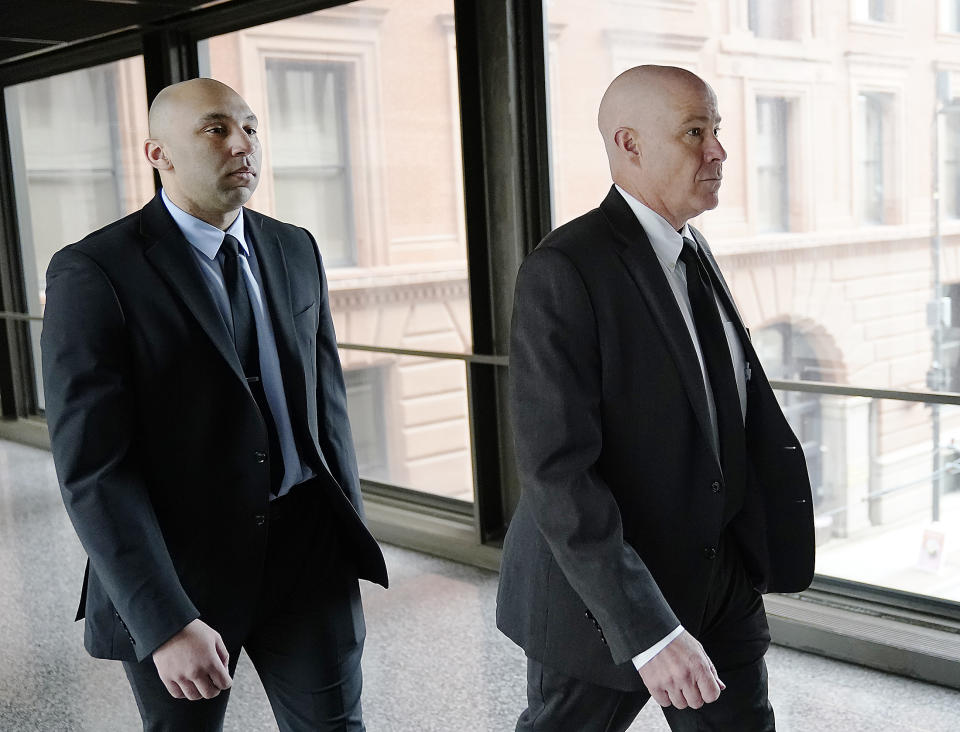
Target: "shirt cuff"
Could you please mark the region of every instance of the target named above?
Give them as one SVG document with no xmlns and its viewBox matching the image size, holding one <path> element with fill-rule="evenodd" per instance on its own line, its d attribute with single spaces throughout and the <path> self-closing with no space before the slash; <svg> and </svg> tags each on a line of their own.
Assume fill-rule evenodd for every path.
<svg viewBox="0 0 960 732">
<path fill-rule="evenodd" d="M 669 634 L 653 646 L 633 657 L 632 661 L 635 667 L 638 671 L 646 664 L 650 661 L 672 641 L 683 632 L 684 628 L 680 625 Z"/>
</svg>

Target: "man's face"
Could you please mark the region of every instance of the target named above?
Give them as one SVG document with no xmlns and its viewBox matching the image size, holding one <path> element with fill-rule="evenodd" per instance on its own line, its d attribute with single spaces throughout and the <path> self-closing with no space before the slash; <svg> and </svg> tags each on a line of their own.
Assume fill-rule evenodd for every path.
<svg viewBox="0 0 960 732">
<path fill-rule="evenodd" d="M 259 180 L 261 149 L 257 134 L 257 119 L 241 97 L 228 88 L 207 85 L 191 90 L 178 102 L 178 116 L 169 126 L 170 130 L 164 141 L 164 151 L 173 167 L 164 177 L 164 185 L 175 204 L 186 204 L 188 212 L 195 214 L 221 215 L 238 210 L 251 196 Z"/>
<path fill-rule="evenodd" d="M 717 138 L 720 119 L 714 93 L 705 84 L 677 83 L 671 85 L 669 92 L 650 102 L 656 106 L 640 134 L 640 153 L 637 187 L 643 201 L 678 228 L 695 216 L 718 205 L 718 194 L 722 177 L 722 166 L 727 154 Z"/>
</svg>

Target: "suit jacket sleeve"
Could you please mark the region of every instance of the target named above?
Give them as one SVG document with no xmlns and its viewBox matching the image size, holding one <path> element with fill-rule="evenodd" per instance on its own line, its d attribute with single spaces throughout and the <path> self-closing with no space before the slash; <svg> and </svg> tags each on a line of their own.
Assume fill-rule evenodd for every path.
<svg viewBox="0 0 960 732">
<path fill-rule="evenodd" d="M 44 326 L 41 340 L 46 412 L 54 460 L 66 509 L 91 564 L 135 643 L 136 656 L 142 660 L 199 614 L 180 584 L 149 498 L 147 479 L 138 463 L 133 379 L 126 344 L 124 314 L 108 278 L 92 258 L 71 248 L 55 254 L 48 269 Z"/>
<path fill-rule="evenodd" d="M 514 306 L 510 358 L 511 403 L 519 471 L 525 499 L 531 502 L 534 519 L 566 579 L 600 623 L 615 663 L 624 663 L 668 634 L 680 624 L 643 561 L 624 539 L 619 503 L 597 468 L 604 442 L 601 408 L 603 358 L 617 358 L 616 352 L 601 351 L 596 317 L 587 288 L 573 262 L 555 247 L 542 247 L 526 258 L 518 276 Z"/>
</svg>

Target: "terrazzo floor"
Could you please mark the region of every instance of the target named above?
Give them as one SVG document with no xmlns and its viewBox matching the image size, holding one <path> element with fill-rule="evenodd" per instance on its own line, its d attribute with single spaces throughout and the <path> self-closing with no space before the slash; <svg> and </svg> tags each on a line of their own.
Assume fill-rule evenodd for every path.
<svg viewBox="0 0 960 732">
<path fill-rule="evenodd" d="M 61 504 L 49 452 L 0 441 L 0 732 L 126 732 L 140 729 L 138 714 L 119 664 L 89 659 L 82 647 L 82 625 L 72 621 L 85 559 Z M 388 546 L 384 548 L 393 586 L 388 591 L 368 584 L 363 587 L 368 633 L 364 665 L 364 706 L 369 732 L 507 732 L 524 705 L 525 672 L 523 654 L 494 628 L 495 573 Z M 775 646 L 768 655 L 772 698 L 781 732 L 960 732 L 960 692 L 926 684 Z M 224 728 L 230 732 L 265 732 L 277 729 L 253 668 L 244 656 L 240 660 Z M 630 731 L 668 731 L 656 705 L 648 705 Z"/>
</svg>

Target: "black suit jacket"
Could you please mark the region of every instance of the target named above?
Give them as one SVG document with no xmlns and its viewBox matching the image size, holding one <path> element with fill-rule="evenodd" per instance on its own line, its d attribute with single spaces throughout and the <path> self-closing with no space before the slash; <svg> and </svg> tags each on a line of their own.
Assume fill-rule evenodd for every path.
<svg viewBox="0 0 960 732">
<path fill-rule="evenodd" d="M 613 187 L 601 206 L 552 232 L 522 264 L 516 286 L 510 357 L 511 406 L 522 494 L 504 543 L 497 611 L 498 627 L 537 661 L 591 683 L 629 690 L 643 687 L 630 659 L 667 635 L 680 623 L 696 636 L 703 615 L 713 552 L 720 542 L 726 486 L 711 441 L 705 389 L 697 356 L 674 295 L 642 227 L 620 194 Z M 740 322 L 745 357 L 753 370 L 747 393 L 746 436 L 748 459 L 744 506 L 729 527 L 759 591 L 800 591 L 812 579 L 814 550 L 811 493 L 803 454 L 776 401 Z M 727 310 L 740 321 L 724 284 Z M 723 280 L 714 260 L 708 257 L 717 279 Z"/>
<path fill-rule="evenodd" d="M 158 195 L 146 207 L 58 252 L 48 267 L 45 318 L 41 342 L 47 417 L 54 459 L 66 508 L 89 559 L 78 617 L 86 616 L 85 645 L 93 656 L 140 661 L 197 616 L 222 633 L 228 648 L 235 647 L 252 614 L 266 546 L 269 475 L 267 428 L 245 381 L 232 340 L 208 290 L 191 249 Z M 381 551 L 364 525 L 360 489 L 322 263 L 313 238 L 304 230 L 244 209 L 245 233 L 255 248 L 276 341 L 293 431 L 300 455 L 316 472 L 360 576 L 387 585 L 387 575 Z"/>
</svg>

